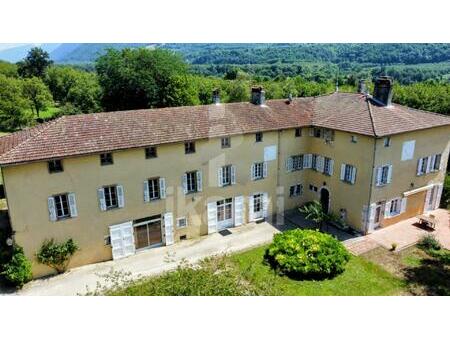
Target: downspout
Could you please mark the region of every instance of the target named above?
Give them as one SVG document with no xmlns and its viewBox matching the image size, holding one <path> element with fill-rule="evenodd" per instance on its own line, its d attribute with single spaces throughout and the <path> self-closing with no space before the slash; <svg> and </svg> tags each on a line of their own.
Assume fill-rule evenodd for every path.
<svg viewBox="0 0 450 338">
<path fill-rule="evenodd" d="M 364 225 L 364 234 L 368 234 L 368 229 L 370 214 L 370 210 L 371 200 L 373 185 L 374 178 L 375 162 L 376 151 L 377 137 L 373 118 L 372 113 L 370 102 L 368 97 L 366 97 L 367 102 L 368 106 L 369 114 L 371 120 L 374 138 L 373 148 L 372 161 L 372 166 L 370 178 L 369 191 L 367 205 L 367 211 L 366 222 Z"/>
<path fill-rule="evenodd" d="M 278 224 L 278 220 L 280 216 L 278 210 L 278 194 L 279 190 L 280 174 L 280 157 L 281 153 L 280 146 L 281 134 L 282 130 L 278 130 L 277 137 L 277 170 L 276 181 L 275 194 L 275 198 L 276 216 L 275 214 L 276 219 L 275 223 Z M 283 218 L 284 216 L 284 209 L 283 211 Z M 284 199 L 284 195 L 283 193 L 283 197 Z"/>
</svg>

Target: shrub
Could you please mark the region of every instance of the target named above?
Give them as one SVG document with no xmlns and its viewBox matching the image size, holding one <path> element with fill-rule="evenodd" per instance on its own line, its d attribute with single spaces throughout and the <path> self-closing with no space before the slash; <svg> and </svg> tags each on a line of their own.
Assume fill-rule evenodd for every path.
<svg viewBox="0 0 450 338">
<path fill-rule="evenodd" d="M 350 255 L 344 246 L 336 239 L 330 235 L 313 230 L 304 230 L 296 229 L 275 235 L 272 243 L 266 251 L 265 257 L 272 267 L 281 273 L 292 277 L 304 279 L 323 279 L 328 277 L 332 277 L 343 272 L 346 264 L 350 258 Z"/>
<path fill-rule="evenodd" d="M 38 262 L 46 265 L 55 269 L 59 273 L 65 272 L 71 257 L 78 249 L 77 244 L 71 239 L 69 239 L 65 242 L 60 244 L 55 242 L 53 238 L 49 240 L 45 240 L 40 249 L 36 255 Z"/>
<path fill-rule="evenodd" d="M 441 245 L 437 239 L 431 234 L 429 234 L 424 236 L 423 236 L 418 245 L 419 245 L 419 247 L 425 250 L 439 250 L 441 249 Z"/>
<path fill-rule="evenodd" d="M 3 269 L 2 273 L 8 282 L 9 282 L 15 286 L 20 288 L 26 283 L 32 279 L 32 270 L 31 263 L 26 257 L 21 247 L 17 245 L 14 245 L 12 257 L 11 257 L 10 261 L 3 265 Z"/>
</svg>

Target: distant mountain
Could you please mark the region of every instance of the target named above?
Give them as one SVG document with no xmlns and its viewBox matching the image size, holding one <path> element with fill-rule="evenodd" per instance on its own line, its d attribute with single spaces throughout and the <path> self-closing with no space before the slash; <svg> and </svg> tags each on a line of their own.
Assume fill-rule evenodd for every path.
<svg viewBox="0 0 450 338">
<path fill-rule="evenodd" d="M 38 46 L 50 53 L 56 49 L 62 44 L 56 43 L 46 43 L 42 44 L 25 44 L 13 47 L 0 50 L 0 60 L 2 60 L 15 63 L 23 59 L 31 48 Z"/>
</svg>

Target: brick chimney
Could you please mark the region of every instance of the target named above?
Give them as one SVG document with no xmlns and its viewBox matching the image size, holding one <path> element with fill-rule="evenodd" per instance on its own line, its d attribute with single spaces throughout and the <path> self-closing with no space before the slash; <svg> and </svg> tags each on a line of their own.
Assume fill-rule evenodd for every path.
<svg viewBox="0 0 450 338">
<path fill-rule="evenodd" d="M 265 92 L 261 86 L 257 87 L 252 87 L 251 92 L 251 103 L 255 104 L 256 105 L 264 105 L 265 103 Z"/>
<path fill-rule="evenodd" d="M 393 81 L 392 77 L 386 76 L 380 76 L 375 80 L 375 84 L 373 97 L 377 102 L 386 106 L 390 106 L 391 104 L 393 92 L 392 89 L 393 85 Z"/>
<path fill-rule="evenodd" d="M 214 89 L 212 95 L 213 104 L 217 104 L 216 105 L 220 104 L 220 93 L 219 89 Z"/>
<path fill-rule="evenodd" d="M 367 93 L 366 81 L 364 79 L 360 79 L 358 83 L 358 93 L 365 94 Z"/>
</svg>

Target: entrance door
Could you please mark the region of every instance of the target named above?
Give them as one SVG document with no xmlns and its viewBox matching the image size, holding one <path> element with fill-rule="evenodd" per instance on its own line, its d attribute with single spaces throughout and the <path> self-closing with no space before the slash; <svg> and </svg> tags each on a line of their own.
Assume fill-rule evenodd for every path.
<svg viewBox="0 0 450 338">
<path fill-rule="evenodd" d="M 216 202 L 217 208 L 217 227 L 219 231 L 232 226 L 234 225 L 233 220 L 233 198 L 229 198 L 219 201 Z"/>
<path fill-rule="evenodd" d="M 374 218 L 373 229 L 374 229 L 380 226 L 380 223 L 384 214 L 384 207 L 382 202 L 378 202 L 376 205 L 375 210 L 375 214 Z"/>
<path fill-rule="evenodd" d="M 135 245 L 137 249 L 141 249 L 161 245 L 162 243 L 161 223 L 161 219 L 160 215 L 155 217 L 152 217 L 135 221 L 133 225 L 134 229 Z"/>
<path fill-rule="evenodd" d="M 135 248 L 133 232 L 133 227 L 132 222 L 127 222 L 121 224 L 113 225 L 109 227 L 110 231 L 110 237 L 112 249 L 112 255 L 114 260 L 125 257 L 131 255 L 135 253 Z"/>
<path fill-rule="evenodd" d="M 322 188 L 320 192 L 320 202 L 322 206 L 323 211 L 326 213 L 330 212 L 329 211 L 329 209 L 330 195 L 328 189 L 324 188 Z"/>
<path fill-rule="evenodd" d="M 264 194 L 261 193 L 253 195 L 253 219 L 258 219 L 263 218 L 263 195 Z"/>
</svg>

